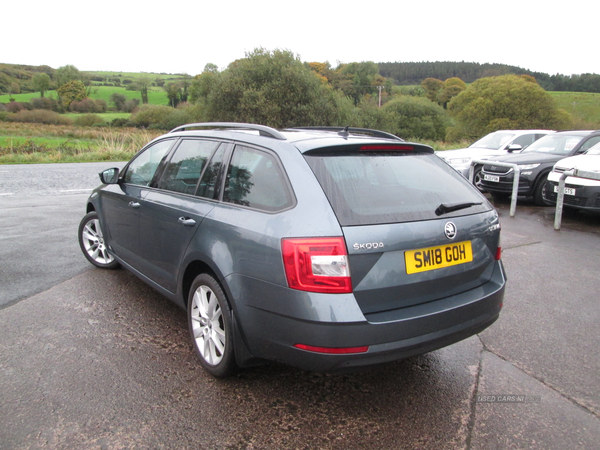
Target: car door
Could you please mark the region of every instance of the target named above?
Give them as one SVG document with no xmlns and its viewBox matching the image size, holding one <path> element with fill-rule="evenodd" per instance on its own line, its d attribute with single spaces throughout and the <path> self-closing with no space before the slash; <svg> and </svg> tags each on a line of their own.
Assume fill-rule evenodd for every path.
<svg viewBox="0 0 600 450">
<path fill-rule="evenodd" d="M 117 184 L 107 185 L 103 190 L 101 200 L 101 209 L 105 231 L 111 251 L 125 262 L 136 268 L 139 264 L 139 215 L 144 197 L 148 195 L 151 183 L 161 162 L 175 141 L 175 139 L 165 139 L 151 144 L 140 152 L 125 168 Z"/>
<path fill-rule="evenodd" d="M 139 234 L 141 262 L 140 271 L 153 281 L 170 292 L 175 292 L 182 259 L 192 237 L 197 233 L 204 218 L 214 207 L 215 203 L 213 199 L 220 174 L 222 162 L 229 145 L 215 140 L 183 138 L 167 162 L 156 183 L 156 189 L 150 190 L 143 200 L 143 206 L 140 210 Z"/>
</svg>

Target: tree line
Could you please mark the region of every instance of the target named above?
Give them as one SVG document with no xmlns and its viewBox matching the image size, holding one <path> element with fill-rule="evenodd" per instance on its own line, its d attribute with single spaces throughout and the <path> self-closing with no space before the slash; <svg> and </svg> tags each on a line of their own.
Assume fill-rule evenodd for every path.
<svg viewBox="0 0 600 450">
<path fill-rule="evenodd" d="M 443 80 L 454 77 L 460 78 L 467 83 L 471 83 L 481 78 L 511 74 L 518 75 L 528 75 L 534 77 L 540 86 L 549 91 L 564 91 L 600 93 L 600 74 L 567 75 L 557 74 L 551 75 L 546 73 L 530 71 L 519 67 L 501 64 L 466 62 L 378 62 L 379 71 L 382 76 L 393 80 L 396 85 L 409 85 L 420 84 L 422 80 L 429 77 Z"/>
</svg>

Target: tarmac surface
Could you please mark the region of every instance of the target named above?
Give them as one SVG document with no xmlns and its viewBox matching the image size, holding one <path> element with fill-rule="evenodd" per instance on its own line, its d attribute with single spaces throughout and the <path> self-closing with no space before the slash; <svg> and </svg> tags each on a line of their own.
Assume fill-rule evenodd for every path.
<svg viewBox="0 0 600 450">
<path fill-rule="evenodd" d="M 501 216 L 503 259 L 509 279 L 501 318 L 483 333 L 441 350 L 359 373 L 339 375 L 309 373 L 277 364 L 248 369 L 226 380 L 217 380 L 204 372 L 193 354 L 184 312 L 125 270 L 105 271 L 91 267 L 80 253 L 76 236 L 78 222 L 83 215 L 88 180 L 63 186 L 43 195 L 44 186 L 20 193 L 16 188 L 19 176 L 53 179 L 52 167 L 28 168 L 0 166 L 0 390 L 0 449 L 404 449 L 597 449 L 600 444 L 600 334 L 597 329 L 600 322 L 600 214 L 566 213 L 561 231 L 553 230 L 554 208 L 540 208 L 520 199 L 515 218 L 508 217 L 509 202 L 495 204 Z M 69 171 L 97 173 L 96 166 L 79 165 L 65 170 L 62 181 L 77 179 Z"/>
</svg>

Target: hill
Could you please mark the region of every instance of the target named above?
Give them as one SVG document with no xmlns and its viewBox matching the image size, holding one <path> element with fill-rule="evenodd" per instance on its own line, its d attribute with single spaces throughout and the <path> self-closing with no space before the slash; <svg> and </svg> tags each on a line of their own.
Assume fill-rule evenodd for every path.
<svg viewBox="0 0 600 450">
<path fill-rule="evenodd" d="M 36 91 L 32 81 L 34 75 L 41 73 L 45 73 L 51 77 L 51 90 L 56 89 L 56 83 L 54 77 L 57 69 L 46 66 L 38 66 L 7 64 L 0 63 L 0 95 L 9 93 L 22 94 L 32 93 Z M 162 90 L 162 86 L 169 82 L 177 81 L 190 76 L 183 74 L 153 73 L 141 72 L 137 73 L 106 71 L 82 71 L 81 73 L 84 79 L 84 84 L 91 86 L 112 86 L 117 87 L 121 86 L 125 87 L 133 83 L 142 76 L 151 79 L 151 86 Z"/>
</svg>

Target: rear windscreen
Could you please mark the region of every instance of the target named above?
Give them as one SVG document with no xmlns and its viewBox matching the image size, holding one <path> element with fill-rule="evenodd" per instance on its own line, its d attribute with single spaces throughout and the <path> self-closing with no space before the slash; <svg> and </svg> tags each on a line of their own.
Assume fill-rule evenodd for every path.
<svg viewBox="0 0 600 450">
<path fill-rule="evenodd" d="M 479 192 L 461 175 L 433 154 L 389 153 L 367 153 L 311 155 L 304 154 L 306 159 L 314 172 L 330 202 L 342 226 L 362 225 L 417 221 L 451 217 L 476 213 L 490 210 L 491 206 Z M 435 211 L 442 205 L 466 204 L 464 203 L 481 203 L 440 215 Z"/>
</svg>

